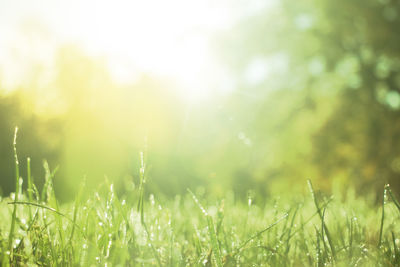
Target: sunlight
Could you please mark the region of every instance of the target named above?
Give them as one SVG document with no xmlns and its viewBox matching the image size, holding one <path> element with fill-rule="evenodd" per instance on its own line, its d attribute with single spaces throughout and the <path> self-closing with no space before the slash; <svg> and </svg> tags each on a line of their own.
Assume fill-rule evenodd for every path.
<svg viewBox="0 0 400 267">
<path fill-rule="evenodd" d="M 21 0 L 17 3 L 8 5 L 1 13 L 0 26 L 5 28 L 0 50 L 5 51 L 4 46 L 8 39 L 13 40 L 9 47 L 24 45 L 28 47 L 32 45 L 15 37 L 21 29 L 28 27 L 28 32 L 43 31 L 43 29 L 35 29 L 36 25 L 44 26 L 49 34 L 53 48 L 66 43 L 77 45 L 83 49 L 87 55 L 104 58 L 108 62 L 109 70 L 116 82 L 124 84 L 134 82 L 143 74 L 167 79 L 178 85 L 181 95 L 187 100 L 196 101 L 208 96 L 219 87 L 221 76 L 217 73 L 223 73 L 222 67 L 213 53 L 212 40 L 217 32 L 231 27 L 234 20 L 231 3 L 226 0 L 215 3 L 211 0 L 203 1 L 191 1 L 177 0 L 163 1 L 159 0 L 137 1 L 117 0 L 112 2 L 103 0 L 98 1 L 92 0 L 84 1 L 74 0 L 66 2 L 61 2 L 45 0 L 41 7 L 27 3 L 22 8 L 18 5 L 28 1 Z M 31 57 L 41 51 L 51 55 L 51 48 L 44 46 L 30 53 Z M 3 62 L 7 55 L 0 56 Z M 13 18 L 6 15 L 14 13 Z M 16 65 L 16 69 L 24 69 Z M 221 78 L 226 81 L 226 76 Z"/>
<path fill-rule="evenodd" d="M 112 2 L 104 1 L 77 1 L 79 12 L 73 14 L 74 18 L 67 28 L 74 28 L 73 36 L 91 53 L 97 55 L 104 55 L 112 62 L 110 71 L 116 80 L 123 83 L 135 80 L 141 72 L 174 80 L 181 87 L 183 96 L 189 100 L 195 100 L 207 96 L 210 92 L 214 82 L 211 71 L 219 68 L 217 60 L 212 54 L 210 47 L 211 38 L 216 31 L 229 26 L 230 20 L 228 7 L 215 5 L 208 1 L 184 1 L 180 0 L 162 1 L 157 0 L 143 1 L 127 1 L 121 0 Z"/>
</svg>

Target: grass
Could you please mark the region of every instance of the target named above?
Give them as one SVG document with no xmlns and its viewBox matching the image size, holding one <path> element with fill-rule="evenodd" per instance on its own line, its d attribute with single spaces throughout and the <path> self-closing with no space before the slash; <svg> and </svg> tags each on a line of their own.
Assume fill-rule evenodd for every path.
<svg viewBox="0 0 400 267">
<path fill-rule="evenodd" d="M 1 266 L 153 266 L 384 266 L 398 266 L 400 262 L 399 240 L 400 232 L 397 223 L 400 217 L 400 205 L 389 186 L 385 186 L 382 206 L 375 206 L 365 199 L 356 197 L 352 189 L 344 195 L 338 193 L 330 197 L 316 191 L 309 181 L 310 194 L 293 196 L 288 192 L 282 192 L 262 205 L 254 204 L 250 201 L 235 199 L 234 193 L 227 191 L 224 199 L 212 199 L 199 191 L 178 195 L 173 199 L 166 199 L 146 192 L 146 170 L 144 160 L 141 167 L 139 187 L 119 196 L 114 190 L 114 186 L 106 181 L 88 195 L 84 181 L 74 202 L 60 206 L 56 200 L 52 181 L 55 175 L 45 163 L 46 181 L 42 192 L 38 192 L 31 178 L 28 164 L 26 193 L 21 191 L 17 154 L 15 152 L 16 168 L 16 193 L 10 197 L 0 199 L 0 254 Z"/>
</svg>

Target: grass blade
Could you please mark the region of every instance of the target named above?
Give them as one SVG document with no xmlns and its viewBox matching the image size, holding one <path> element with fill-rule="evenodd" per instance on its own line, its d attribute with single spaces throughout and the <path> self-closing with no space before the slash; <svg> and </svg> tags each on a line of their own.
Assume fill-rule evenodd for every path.
<svg viewBox="0 0 400 267">
<path fill-rule="evenodd" d="M 33 202 L 33 195 L 32 197 L 33 190 L 32 186 L 31 171 L 31 161 L 29 157 L 27 159 L 27 176 L 28 188 L 27 192 L 28 194 L 28 198 L 29 202 Z M 32 215 L 31 208 L 29 205 L 29 219 L 32 220 Z"/>
<path fill-rule="evenodd" d="M 44 209 L 48 210 L 56 214 L 65 218 L 75 225 L 76 228 L 81 232 L 85 239 L 86 237 L 86 235 L 78 224 L 74 223 L 74 221 L 67 216 L 55 209 L 47 206 L 36 203 L 32 203 L 23 201 L 19 201 L 17 202 L 8 202 L 7 204 L 16 206 L 19 205 L 29 205 L 38 207 Z M 36 218 L 36 213 L 35 216 Z"/>
<path fill-rule="evenodd" d="M 291 232 L 293 228 L 295 219 L 298 211 L 299 210 L 299 206 L 297 206 L 292 217 L 289 230 L 288 231 L 288 236 L 286 242 L 286 246 L 285 255 L 288 256 L 290 248 L 290 242 Z"/>
<path fill-rule="evenodd" d="M 207 215 L 208 232 L 210 237 L 211 243 L 214 253 L 216 264 L 218 267 L 222 267 L 222 263 L 220 247 L 219 246 L 217 236 L 215 230 L 215 228 L 212 217 L 209 215 Z"/>
<path fill-rule="evenodd" d="M 196 204 L 200 209 L 206 218 L 207 219 L 208 231 L 211 243 L 212 250 L 214 251 L 214 256 L 216 263 L 218 267 L 222 266 L 222 262 L 221 253 L 219 245 L 217 236 L 215 230 L 215 228 L 212 217 L 211 217 L 201 204 L 200 202 L 193 192 L 189 189 L 187 189 L 188 191 L 191 195 L 193 199 Z"/>
<path fill-rule="evenodd" d="M 80 187 L 80 189 L 78 193 L 78 195 L 75 200 L 73 218 L 73 223 L 71 233 L 69 240 L 69 243 L 72 244 L 72 240 L 74 235 L 76 222 L 77 218 L 78 209 L 81 201 L 82 195 L 86 185 L 86 179 L 84 179 Z"/>
<path fill-rule="evenodd" d="M 315 194 L 312 184 L 310 180 L 308 180 L 308 185 L 315 205 L 323 227 L 323 229 L 328 240 L 329 245 L 331 249 L 332 254 L 334 261 L 336 258 L 336 251 L 333 242 L 332 238 L 328 229 L 325 222 L 324 215 L 322 212 Z"/>
<path fill-rule="evenodd" d="M 141 160 L 140 175 L 139 197 L 139 199 L 137 208 L 140 215 L 141 224 L 142 224 L 146 232 L 148 241 L 155 257 L 159 266 L 162 266 L 161 260 L 156 249 L 155 248 L 150 238 L 150 233 L 144 219 L 144 185 L 146 181 L 145 182 L 146 175 L 145 177 L 146 171 L 146 167 L 145 163 L 144 154 L 145 153 L 141 152 L 140 155 Z"/>
<path fill-rule="evenodd" d="M 15 129 L 13 145 L 15 164 L 15 178 L 16 188 L 14 201 L 16 202 L 18 201 L 19 193 L 19 187 L 20 189 L 19 182 L 19 178 L 20 180 L 19 173 L 19 164 L 16 147 L 16 142 L 18 130 L 17 126 Z M 12 213 L 12 217 L 9 235 L 8 242 L 9 246 L 9 250 L 11 254 L 11 260 L 13 256 L 13 245 L 15 226 L 16 221 L 17 205 L 14 205 L 13 211 Z"/>
<path fill-rule="evenodd" d="M 389 184 L 388 183 L 385 187 L 386 190 L 389 194 L 393 202 L 398 210 L 400 211 L 400 204 L 397 199 L 394 195 L 393 192 L 392 192 Z"/>
<path fill-rule="evenodd" d="M 258 232 L 252 236 L 244 242 L 237 248 L 237 252 L 235 254 L 239 252 L 251 241 L 263 234 L 265 232 L 269 230 L 283 220 L 288 216 L 288 213 L 286 213 L 276 221 L 268 226 L 268 227 Z"/>
<path fill-rule="evenodd" d="M 383 229 L 384 225 L 385 211 L 385 206 L 387 194 L 387 187 L 385 186 L 383 194 L 382 203 L 382 210 L 381 221 L 379 235 L 378 248 L 380 247 L 382 243 Z"/>
</svg>

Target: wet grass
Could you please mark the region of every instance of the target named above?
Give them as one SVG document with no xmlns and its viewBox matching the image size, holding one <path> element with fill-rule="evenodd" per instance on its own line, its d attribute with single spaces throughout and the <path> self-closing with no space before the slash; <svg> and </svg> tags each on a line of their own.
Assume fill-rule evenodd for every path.
<svg viewBox="0 0 400 267">
<path fill-rule="evenodd" d="M 292 196 L 289 191 L 277 193 L 260 206 L 248 200 L 235 199 L 233 192 L 227 191 L 224 198 L 215 199 L 198 190 L 169 199 L 146 192 L 146 167 L 143 159 L 140 173 L 139 186 L 123 195 L 117 195 L 113 185 L 106 181 L 95 190 L 87 189 L 83 181 L 74 203 L 59 206 L 53 187 L 54 172 L 45 163 L 46 181 L 43 190 L 39 193 L 31 179 L 29 167 L 26 175 L 27 189 L 22 191 L 22 179 L 19 175 L 17 154 L 15 152 L 16 166 L 16 193 L 0 200 L 0 256 L 1 266 L 158 266 L 398 266 L 400 262 L 399 240 L 400 232 L 398 225 L 400 217 L 400 205 L 389 186 L 384 188 L 382 205 L 378 206 L 364 198 L 357 197 L 351 189 L 345 194 L 325 195 L 315 190 L 309 181 L 309 194 Z"/>
</svg>

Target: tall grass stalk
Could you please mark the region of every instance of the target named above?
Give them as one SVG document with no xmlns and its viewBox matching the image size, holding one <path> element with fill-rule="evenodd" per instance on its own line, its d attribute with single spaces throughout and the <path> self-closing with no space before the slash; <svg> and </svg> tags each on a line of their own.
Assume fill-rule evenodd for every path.
<svg viewBox="0 0 400 267">
<path fill-rule="evenodd" d="M 324 208 L 324 212 L 322 212 L 317 198 L 314 191 L 312 184 L 310 180 L 307 181 L 314 203 L 321 221 L 322 226 L 322 230 L 325 234 L 327 238 L 332 254 L 334 260 L 336 257 L 336 252 L 335 247 L 333 243 L 332 237 L 326 225 L 325 220 L 325 212 L 326 208 Z M 322 237 L 324 241 L 324 236 L 322 236 Z"/>
<path fill-rule="evenodd" d="M 147 239 L 155 257 L 159 266 L 162 266 L 161 260 L 150 238 L 150 233 L 146 224 L 144 216 L 144 187 L 146 180 L 145 181 L 146 177 L 145 174 L 146 168 L 144 154 L 145 153 L 141 152 L 140 157 L 141 161 L 140 174 L 139 197 L 137 209 L 140 214 L 140 217 L 141 223 L 145 230 L 147 237 Z"/>
<path fill-rule="evenodd" d="M 31 171 L 31 160 L 28 156 L 27 161 L 27 176 L 28 188 L 27 192 L 28 194 L 28 198 L 29 202 L 32 202 L 33 200 L 33 194 L 32 196 L 33 190 L 32 182 Z M 32 220 L 32 213 L 30 205 L 29 207 L 29 218 L 31 222 Z"/>
<path fill-rule="evenodd" d="M 378 247 L 380 247 L 382 243 L 382 239 L 384 223 L 385 213 L 385 207 L 387 195 L 387 189 L 386 185 L 383 192 L 382 205 L 382 209 L 381 218 L 380 229 L 379 234 Z"/>
<path fill-rule="evenodd" d="M 14 154 L 15 166 L 15 187 L 16 189 L 14 199 L 15 202 L 18 202 L 20 185 L 19 168 L 19 163 L 17 154 L 16 143 L 17 139 L 18 127 L 15 128 L 15 129 L 13 145 Z M 13 250 L 14 234 L 16 221 L 17 211 L 17 205 L 14 205 L 13 208 L 11 223 L 8 241 L 9 246 L 9 250 L 11 254 L 11 259 L 13 256 Z"/>
<path fill-rule="evenodd" d="M 189 189 L 188 188 L 188 192 L 192 195 L 192 197 L 196 204 L 200 209 L 205 217 L 206 217 L 207 223 L 208 232 L 211 244 L 212 250 L 214 254 L 215 262 L 216 262 L 216 266 L 220 267 L 224 266 L 222 264 L 221 252 L 217 236 L 215 230 L 215 226 L 212 218 L 201 204 L 200 202 L 193 192 Z"/>
</svg>

